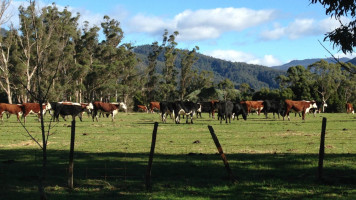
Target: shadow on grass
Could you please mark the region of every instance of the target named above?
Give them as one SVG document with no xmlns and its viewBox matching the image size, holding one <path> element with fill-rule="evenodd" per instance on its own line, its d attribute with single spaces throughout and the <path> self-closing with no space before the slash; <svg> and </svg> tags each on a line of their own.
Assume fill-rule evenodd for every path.
<svg viewBox="0 0 356 200">
<path fill-rule="evenodd" d="M 67 175 L 68 151 L 48 151 L 48 165 L 46 185 L 46 191 L 50 199 L 185 199 L 194 198 L 207 199 L 323 199 L 330 197 L 343 198 L 352 198 L 356 193 L 356 154 L 339 154 L 327 155 L 325 158 L 324 181 L 317 181 L 317 171 L 318 155 L 310 154 L 237 154 L 227 155 L 231 169 L 239 182 L 233 183 L 228 180 L 225 168 L 218 154 L 198 154 L 190 153 L 186 155 L 156 154 L 153 159 L 152 178 L 152 193 L 146 192 L 144 179 L 148 160 L 148 153 L 124 153 L 120 152 L 106 153 L 97 153 L 75 152 L 74 179 L 75 187 L 73 191 L 66 189 Z M 0 199 L 38 199 L 37 185 L 41 167 L 41 152 L 33 150 L 0 150 Z"/>
</svg>

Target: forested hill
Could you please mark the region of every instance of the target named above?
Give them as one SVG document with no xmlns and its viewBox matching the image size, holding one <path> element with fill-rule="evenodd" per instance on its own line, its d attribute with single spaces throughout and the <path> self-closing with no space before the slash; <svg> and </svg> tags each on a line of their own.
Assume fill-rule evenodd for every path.
<svg viewBox="0 0 356 200">
<path fill-rule="evenodd" d="M 251 88 L 258 90 L 263 87 L 270 88 L 278 88 L 279 86 L 275 79 L 278 76 L 285 73 L 283 71 L 259 65 L 255 65 L 239 62 L 232 62 L 219 59 L 197 53 L 198 61 L 194 64 L 193 69 L 197 69 L 199 71 L 205 70 L 213 72 L 216 83 L 223 79 L 228 78 L 232 81 L 237 85 L 244 83 L 248 83 Z M 134 51 L 138 57 L 142 60 L 144 65 L 148 66 L 148 61 L 147 57 L 151 51 L 150 45 L 143 45 L 135 48 Z M 161 72 L 164 65 L 164 58 L 162 54 L 158 59 L 158 71 Z M 176 62 L 176 67 L 180 68 L 180 60 L 179 55 Z"/>
<path fill-rule="evenodd" d="M 290 68 L 289 67 L 300 65 L 305 67 L 306 68 L 310 65 L 321 60 L 325 60 L 330 63 L 336 63 L 335 59 L 333 58 L 324 58 L 326 59 L 320 58 L 315 58 L 313 59 L 295 60 L 292 61 L 287 63 L 280 66 L 276 66 L 272 67 L 272 68 L 280 70 L 286 71 Z M 349 62 L 350 60 L 349 58 L 343 57 L 345 58 L 340 58 L 340 61 L 343 62 Z"/>
</svg>

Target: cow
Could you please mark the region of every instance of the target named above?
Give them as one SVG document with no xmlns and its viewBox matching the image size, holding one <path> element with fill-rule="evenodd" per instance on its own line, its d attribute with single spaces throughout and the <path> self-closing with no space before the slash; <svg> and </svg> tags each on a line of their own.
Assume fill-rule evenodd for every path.
<svg viewBox="0 0 356 200">
<path fill-rule="evenodd" d="M 166 123 L 166 119 L 167 115 L 170 115 L 172 118 L 172 114 L 174 119 L 174 102 L 170 102 L 164 101 L 162 102 L 160 102 L 159 107 L 160 105 L 161 114 L 161 118 L 163 123 Z"/>
<path fill-rule="evenodd" d="M 293 110 L 296 112 L 302 112 L 302 120 L 305 120 L 305 114 L 309 112 L 309 110 L 313 108 L 317 108 L 315 101 L 298 101 L 288 100 L 289 99 L 285 100 L 285 112 L 283 116 L 283 121 L 286 115 L 288 118 L 288 120 L 290 120 L 289 113 L 292 109 Z"/>
<path fill-rule="evenodd" d="M 173 106 L 173 108 L 175 119 L 176 124 L 179 124 L 180 122 L 180 115 L 185 115 L 187 116 L 186 121 L 187 124 L 188 122 L 188 116 L 190 116 L 191 122 L 192 125 L 193 123 L 193 116 L 199 108 L 198 104 L 195 103 L 190 101 L 183 102 L 181 101 L 177 101 L 172 104 Z"/>
<path fill-rule="evenodd" d="M 137 105 L 137 109 L 138 111 L 142 111 L 148 113 L 148 110 L 146 106 L 142 105 Z"/>
<path fill-rule="evenodd" d="M 245 104 L 247 109 L 247 114 L 251 113 L 252 111 L 256 111 L 259 116 L 260 114 L 260 113 L 263 108 L 263 101 L 242 101 L 239 103 L 244 104 Z"/>
<path fill-rule="evenodd" d="M 90 107 L 89 109 L 90 106 L 86 104 L 73 103 L 71 104 L 65 104 L 57 103 L 55 109 L 54 116 L 52 117 L 58 121 L 59 116 L 60 114 L 65 121 L 65 116 L 70 115 L 72 116 L 72 120 L 75 121 L 75 117 L 78 116 L 81 122 L 82 120 L 82 114 L 87 108 L 89 111 Z"/>
<path fill-rule="evenodd" d="M 112 121 L 114 121 L 114 116 L 119 112 L 120 106 L 121 105 L 116 104 L 106 103 L 98 101 L 96 101 L 92 103 L 94 110 L 93 108 L 92 117 L 93 122 L 95 117 L 97 122 L 98 122 L 98 112 L 102 113 L 103 114 L 107 114 L 112 115 Z"/>
<path fill-rule="evenodd" d="M 312 112 L 314 117 L 316 117 L 316 113 L 320 113 L 324 112 L 324 111 L 327 106 L 326 102 L 324 101 L 316 101 L 316 104 L 317 108 L 313 108 L 310 110 L 310 114 Z"/>
<path fill-rule="evenodd" d="M 223 119 L 225 119 L 226 123 L 228 123 L 228 119 L 229 119 L 229 123 L 231 123 L 232 114 L 234 109 L 234 104 L 230 101 L 222 101 L 218 103 L 217 102 L 218 115 L 218 119 L 220 119 L 220 124 L 221 124 Z"/>
<path fill-rule="evenodd" d="M 38 121 L 40 121 L 41 114 L 40 111 L 40 107 L 39 103 L 24 103 L 22 104 L 23 108 L 23 112 L 24 124 L 26 121 L 26 116 L 29 114 L 37 114 L 38 116 Z M 49 103 L 46 103 L 42 104 L 42 115 L 44 115 L 47 111 L 51 110 L 51 104 Z"/>
<path fill-rule="evenodd" d="M 3 115 L 4 113 L 9 114 L 16 114 L 18 122 L 19 120 L 20 122 L 20 117 L 23 113 L 23 107 L 22 105 L 14 104 L 0 103 L 0 117 L 3 122 Z"/>
<path fill-rule="evenodd" d="M 345 107 L 346 107 L 347 114 L 351 113 L 354 114 L 354 109 L 352 104 L 350 103 L 346 103 Z"/>
<path fill-rule="evenodd" d="M 247 116 L 246 109 L 242 104 L 238 102 L 239 103 L 234 103 L 233 114 L 235 119 L 236 116 L 237 120 L 239 120 L 239 118 L 238 118 L 240 114 L 241 114 L 244 120 L 247 120 Z"/>
<path fill-rule="evenodd" d="M 119 107 L 119 112 L 121 110 L 122 111 L 123 110 L 126 114 L 127 112 L 127 105 L 123 102 L 117 102 L 119 103 L 115 102 L 111 102 L 111 104 L 113 104 Z"/>
<path fill-rule="evenodd" d="M 149 108 L 150 106 L 150 112 L 152 113 L 155 111 L 153 110 L 158 110 L 159 111 L 160 110 L 160 106 L 159 102 L 150 102 Z"/>
<path fill-rule="evenodd" d="M 202 107 L 201 103 L 197 103 L 197 108 L 196 115 L 198 119 L 200 115 L 200 118 L 202 118 L 202 114 L 201 116 L 202 111 Z"/>
<path fill-rule="evenodd" d="M 264 100 L 263 103 L 263 110 L 262 110 L 267 120 L 268 116 L 268 113 L 273 113 L 273 117 L 275 120 L 275 113 L 277 113 L 278 117 L 279 120 L 280 116 L 280 115 L 284 116 L 284 103 L 283 101 L 273 100 Z"/>
</svg>

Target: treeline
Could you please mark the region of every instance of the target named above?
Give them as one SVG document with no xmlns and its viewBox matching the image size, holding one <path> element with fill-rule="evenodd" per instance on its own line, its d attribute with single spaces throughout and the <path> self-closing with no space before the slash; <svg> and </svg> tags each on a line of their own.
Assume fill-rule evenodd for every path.
<svg viewBox="0 0 356 200">
<path fill-rule="evenodd" d="M 278 90 L 261 89 L 261 90 L 250 95 L 251 99 L 257 100 L 258 99 L 279 99 L 308 100 L 325 101 L 328 105 L 325 111 L 328 112 L 345 112 L 345 105 L 347 102 L 356 103 L 356 74 L 351 72 L 356 70 L 356 66 L 350 63 L 342 63 L 343 67 L 338 63 L 329 63 L 323 59 L 310 65 L 306 68 L 300 65 L 289 68 L 286 75 L 281 75 L 277 77 L 280 87 Z M 345 67 L 353 70 L 344 70 Z"/>
</svg>

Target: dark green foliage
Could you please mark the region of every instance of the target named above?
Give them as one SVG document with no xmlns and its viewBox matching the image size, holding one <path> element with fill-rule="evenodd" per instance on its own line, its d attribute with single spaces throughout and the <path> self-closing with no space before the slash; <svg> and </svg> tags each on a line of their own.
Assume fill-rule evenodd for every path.
<svg viewBox="0 0 356 200">
<path fill-rule="evenodd" d="M 343 16 L 351 17 L 351 21 L 344 24 L 340 23 L 339 27 L 332 31 L 327 33 L 323 41 L 331 41 L 334 47 L 340 48 L 343 53 L 352 53 L 356 45 L 356 18 L 355 20 L 356 12 L 356 0 L 309 0 L 313 4 L 320 3 L 326 10 L 326 15 L 333 17 L 338 20 Z"/>
</svg>

